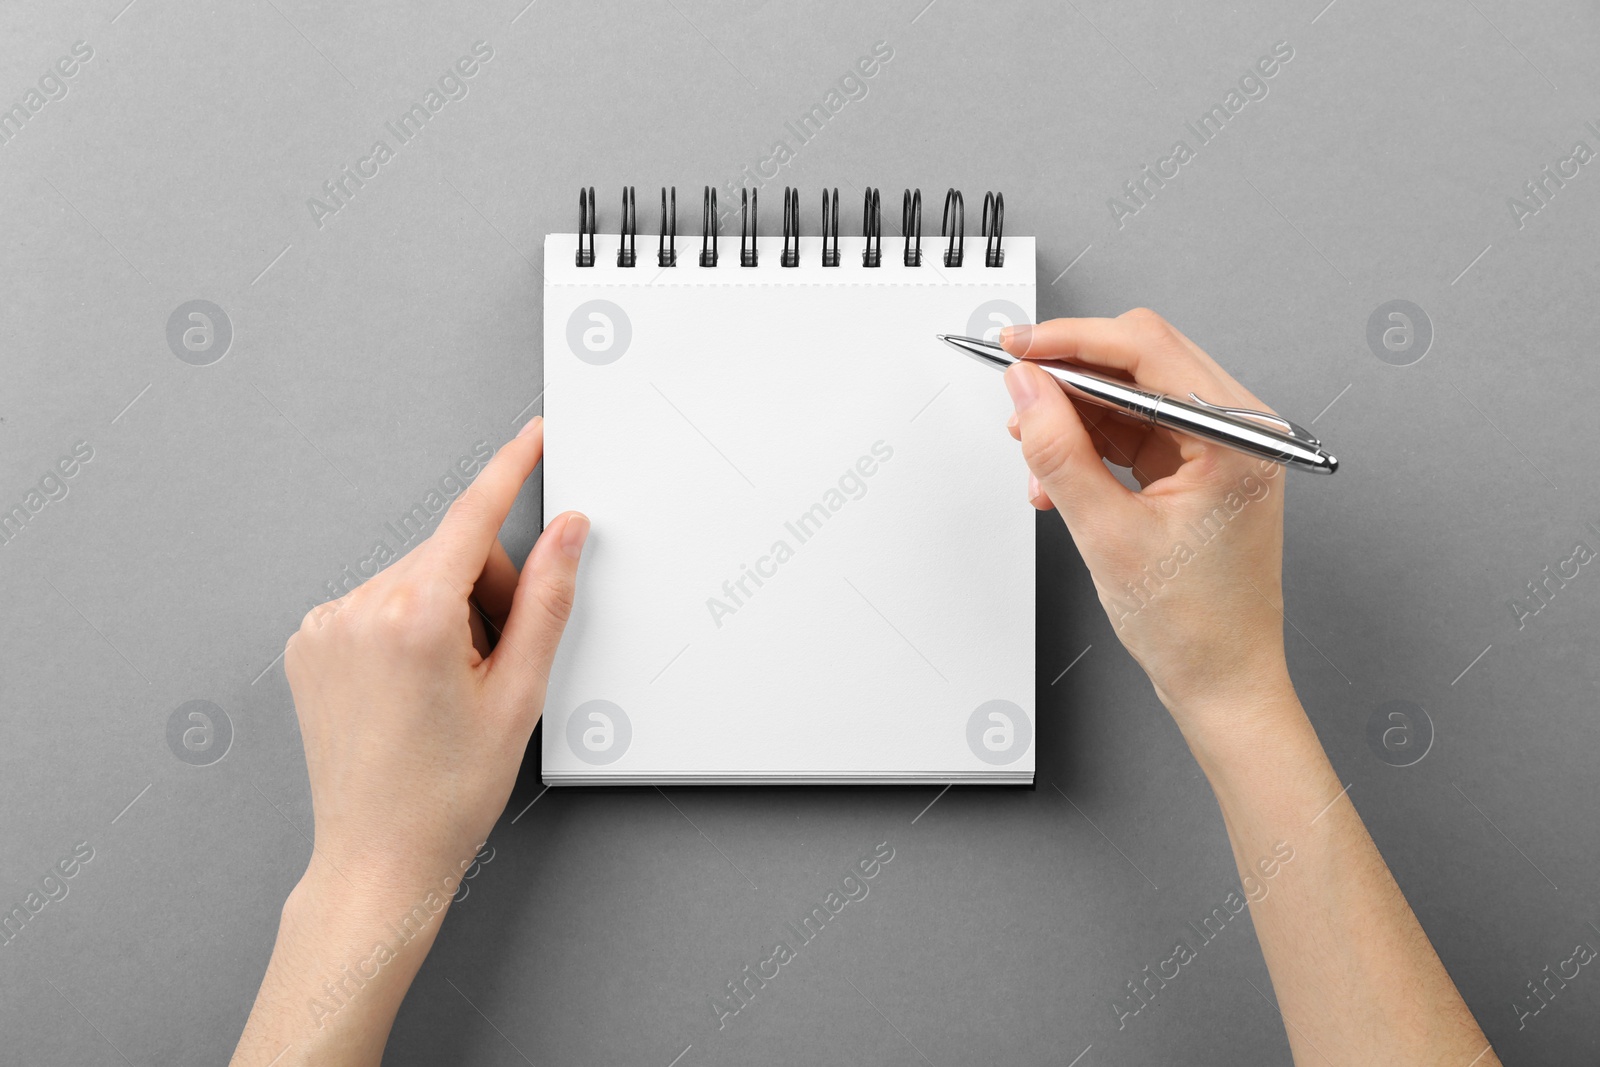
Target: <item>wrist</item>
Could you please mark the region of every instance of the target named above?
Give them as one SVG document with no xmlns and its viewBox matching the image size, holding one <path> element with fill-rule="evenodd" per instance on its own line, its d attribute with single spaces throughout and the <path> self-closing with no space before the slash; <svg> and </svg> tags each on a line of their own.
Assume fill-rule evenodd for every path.
<svg viewBox="0 0 1600 1067">
<path fill-rule="evenodd" d="M 1148 675 L 1159 698 L 1182 727 L 1201 726 L 1212 718 L 1235 719 L 1239 708 L 1269 710 L 1295 703 L 1281 633 L 1262 624 L 1234 625 L 1214 615 L 1199 617 L 1176 613 L 1162 625 L 1118 635 Z"/>
<path fill-rule="evenodd" d="M 478 848 L 453 853 L 450 846 L 401 848 L 390 842 L 377 841 L 359 849 L 339 847 L 343 842 L 330 834 L 325 848 L 321 833 L 297 888 L 328 902 L 330 906 L 355 909 L 402 910 L 431 897 L 449 900 L 458 890 L 463 877 L 477 859 Z"/>
<path fill-rule="evenodd" d="M 1207 777 L 1226 816 L 1248 809 L 1261 813 L 1276 811 L 1285 816 L 1308 819 L 1339 790 L 1338 781 L 1319 739 L 1285 673 L 1280 681 L 1259 680 L 1260 684 L 1234 688 L 1172 710 L 1195 759 Z"/>
<path fill-rule="evenodd" d="M 364 871 L 344 871 L 314 857 L 284 904 L 284 921 L 294 923 L 297 928 L 314 931 L 320 936 L 335 938 L 345 935 L 368 938 L 373 930 L 395 925 L 408 916 L 414 929 L 425 915 L 428 929 L 437 929 L 460 882 L 442 876 L 430 881 L 420 878 L 403 882 L 397 879 L 363 877 Z"/>
<path fill-rule="evenodd" d="M 1242 715 L 1254 718 L 1281 717 L 1299 709 L 1281 641 L 1241 637 L 1235 640 L 1197 644 L 1186 640 L 1177 646 L 1177 655 L 1166 654 L 1145 667 L 1159 698 L 1185 732 L 1198 731 L 1213 723 L 1237 723 Z"/>
<path fill-rule="evenodd" d="M 308 1048 L 349 1051 L 375 1040 L 378 1051 L 399 1004 L 434 943 L 452 896 L 441 888 L 421 894 L 352 883 L 330 867 L 314 862 L 285 900 L 269 980 L 277 973 L 279 998 L 292 1009 L 286 1019 Z"/>
<path fill-rule="evenodd" d="M 1286 755 L 1301 755 L 1308 745 L 1320 753 L 1320 745 L 1292 685 L 1285 666 L 1278 664 L 1251 671 L 1237 671 L 1207 687 L 1189 691 L 1177 698 L 1157 688 L 1158 694 L 1178 725 L 1198 763 L 1212 779 L 1233 775 Z"/>
</svg>

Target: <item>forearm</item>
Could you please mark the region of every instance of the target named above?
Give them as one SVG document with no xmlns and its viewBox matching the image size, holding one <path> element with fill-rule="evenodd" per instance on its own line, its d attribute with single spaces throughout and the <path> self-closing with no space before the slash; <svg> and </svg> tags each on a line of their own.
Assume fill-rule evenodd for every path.
<svg viewBox="0 0 1600 1067">
<path fill-rule="evenodd" d="M 293 1067 L 297 1065 L 374 1065 L 380 1062 L 398 1007 L 433 942 L 448 907 L 450 893 L 443 887 L 410 891 L 356 887 L 330 868 L 303 878 L 285 904 L 271 961 L 232 1062 L 235 1067 Z"/>
<path fill-rule="evenodd" d="M 1190 743 L 1216 794 L 1297 1064 L 1492 1064 L 1498 1063 L 1388 870 L 1330 764 L 1285 675 L 1241 697 L 1230 708 L 1174 709 L 1181 722 L 1211 722 L 1211 729 L 1187 728 Z"/>
</svg>

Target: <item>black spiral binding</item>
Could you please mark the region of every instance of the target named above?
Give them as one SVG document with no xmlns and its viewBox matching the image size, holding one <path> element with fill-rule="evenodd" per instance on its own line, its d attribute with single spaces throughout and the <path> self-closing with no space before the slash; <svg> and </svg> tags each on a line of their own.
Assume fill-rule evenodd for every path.
<svg viewBox="0 0 1600 1067">
<path fill-rule="evenodd" d="M 740 263 L 742 267 L 756 267 L 758 263 L 758 254 L 756 246 L 756 238 L 758 230 L 757 215 L 757 190 L 741 190 L 741 230 Z M 745 245 L 748 239 L 748 249 Z"/>
<path fill-rule="evenodd" d="M 947 193 L 941 226 L 941 236 L 948 238 L 943 263 L 948 267 L 959 267 L 963 265 L 964 255 L 964 204 L 962 193 L 951 187 Z"/>
<path fill-rule="evenodd" d="M 902 225 L 902 234 L 904 241 L 903 262 L 906 267 L 920 267 L 922 262 L 921 240 L 922 234 L 922 221 L 920 189 L 906 189 L 903 198 Z M 916 237 L 913 245 L 913 233 Z"/>
<path fill-rule="evenodd" d="M 797 267 L 799 263 L 800 224 L 799 217 L 799 191 L 791 187 L 785 187 L 783 225 L 784 245 L 780 262 L 782 267 Z"/>
<path fill-rule="evenodd" d="M 662 207 L 660 237 L 658 247 L 658 265 L 663 268 L 677 266 L 677 256 L 675 244 L 676 234 L 676 189 L 674 185 L 671 189 L 671 208 L 669 217 L 668 204 L 668 189 L 662 186 Z"/>
<path fill-rule="evenodd" d="M 831 192 L 831 204 L 829 190 L 823 191 L 822 253 L 822 267 L 836 267 L 840 266 L 839 237 L 839 220 L 838 191 L 836 186 Z"/>
<path fill-rule="evenodd" d="M 634 186 L 626 186 L 623 191 L 622 204 L 622 221 L 620 227 L 620 237 L 617 263 L 619 267 L 633 268 L 636 264 L 637 258 L 636 246 L 637 234 L 637 219 Z"/>
<path fill-rule="evenodd" d="M 879 189 L 870 186 L 864 195 L 863 222 L 863 231 L 865 238 L 865 245 L 863 253 L 863 267 L 874 268 L 881 266 L 882 252 L 882 227 Z"/>
<path fill-rule="evenodd" d="M 940 233 L 945 242 L 944 266 L 964 266 L 964 199 L 961 191 L 951 187 L 946 193 Z M 982 212 L 982 235 L 985 240 L 984 266 L 996 269 L 1004 265 L 1004 193 L 986 191 Z M 902 204 L 903 265 L 918 268 L 923 264 L 921 189 L 905 189 Z M 580 267 L 592 267 L 596 264 L 597 202 L 593 186 L 580 188 L 578 241 L 575 262 Z M 863 201 L 864 268 L 882 266 L 882 219 L 880 189 L 868 187 Z M 839 200 L 837 187 L 823 191 L 821 261 L 823 267 L 841 266 Z M 661 221 L 657 260 L 660 267 L 677 267 L 677 223 L 676 186 L 661 188 Z M 740 266 L 758 267 L 758 189 L 741 190 Z M 782 267 L 800 266 L 800 190 L 788 186 L 784 189 Z M 638 225 L 635 186 L 624 186 L 617 266 L 628 268 L 636 266 Z M 719 266 L 720 219 L 715 188 L 704 186 L 701 267 Z"/>
<path fill-rule="evenodd" d="M 593 267 L 595 263 L 594 241 L 597 227 L 596 218 L 596 204 L 593 186 L 586 189 L 580 187 L 580 221 L 576 262 L 577 267 Z M 584 245 L 587 236 L 587 247 Z"/>
<path fill-rule="evenodd" d="M 999 267 L 1003 265 L 1004 254 L 1002 244 L 1004 208 L 1003 194 L 986 192 L 983 211 L 982 230 L 986 240 L 985 263 L 986 267 Z"/>
<path fill-rule="evenodd" d="M 702 248 L 699 259 L 700 267 L 717 267 L 719 256 L 718 240 L 721 220 L 717 208 L 717 198 L 715 189 L 708 185 L 704 187 L 703 202 L 703 227 Z"/>
</svg>

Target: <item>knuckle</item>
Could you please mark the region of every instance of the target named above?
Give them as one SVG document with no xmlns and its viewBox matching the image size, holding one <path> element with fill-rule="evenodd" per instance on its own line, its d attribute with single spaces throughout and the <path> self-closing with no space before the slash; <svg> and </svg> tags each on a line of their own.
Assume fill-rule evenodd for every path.
<svg viewBox="0 0 1600 1067">
<path fill-rule="evenodd" d="M 373 607 L 370 622 L 372 628 L 380 637 L 392 639 L 402 639 L 408 635 L 414 618 L 414 608 L 411 598 L 402 591 L 396 590 Z"/>
<path fill-rule="evenodd" d="M 1120 318 L 1132 324 L 1148 327 L 1159 327 L 1164 328 L 1169 325 L 1161 315 L 1149 307 L 1139 306 L 1126 311 Z"/>
<path fill-rule="evenodd" d="M 1149 308 L 1140 306 L 1130 310 L 1119 317 L 1128 325 L 1135 339 L 1168 338 L 1172 332 L 1172 327 L 1160 314 Z"/>
<path fill-rule="evenodd" d="M 370 607 L 368 625 L 372 633 L 385 645 L 412 651 L 421 651 L 436 646 L 442 639 L 448 620 L 435 599 L 411 583 L 398 582 Z"/>
<path fill-rule="evenodd" d="M 319 649 L 307 639 L 296 633 L 286 642 L 282 664 L 285 676 L 292 689 L 298 691 L 313 673 L 313 663 L 320 660 Z"/>
<path fill-rule="evenodd" d="M 300 623 L 298 634 L 311 637 L 322 631 L 328 623 L 339 611 L 343 603 L 342 598 L 317 605 L 307 612 Z"/>
</svg>

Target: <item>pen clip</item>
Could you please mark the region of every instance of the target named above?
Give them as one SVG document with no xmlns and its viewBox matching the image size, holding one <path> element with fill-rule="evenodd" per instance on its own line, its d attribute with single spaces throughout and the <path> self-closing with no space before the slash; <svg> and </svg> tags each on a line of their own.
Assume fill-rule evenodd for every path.
<svg viewBox="0 0 1600 1067">
<path fill-rule="evenodd" d="M 1280 428 L 1292 438 L 1313 447 L 1320 447 L 1321 442 L 1306 429 L 1291 421 L 1274 414 L 1251 409 L 1220 406 L 1208 402 L 1199 397 L 1193 392 L 1188 392 L 1189 398 L 1198 405 L 1209 410 L 1274 426 Z"/>
</svg>

